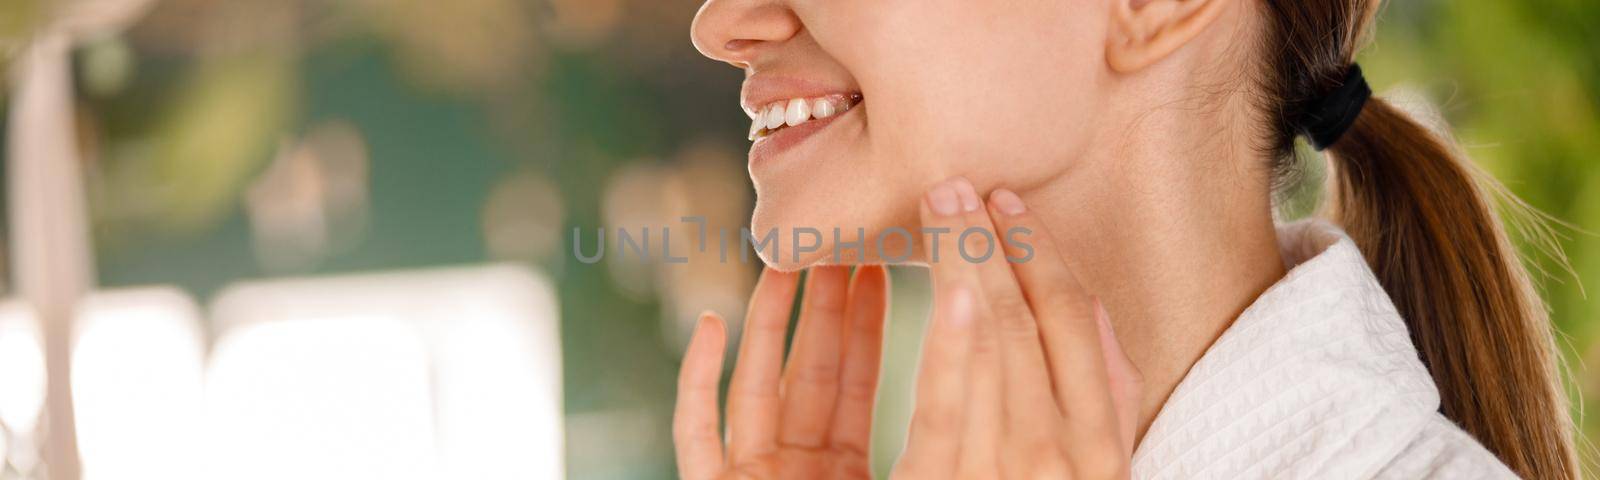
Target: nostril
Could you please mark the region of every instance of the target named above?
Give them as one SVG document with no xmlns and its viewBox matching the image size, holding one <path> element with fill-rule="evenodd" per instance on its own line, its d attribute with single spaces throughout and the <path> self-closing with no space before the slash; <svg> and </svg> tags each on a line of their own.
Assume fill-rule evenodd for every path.
<svg viewBox="0 0 1600 480">
<path fill-rule="evenodd" d="M 739 39 L 729 41 L 724 45 L 724 49 L 730 52 L 738 52 L 753 46 L 760 42 L 756 40 Z"/>
<path fill-rule="evenodd" d="M 771 0 L 706 0 L 691 26 L 691 35 L 697 49 L 708 57 L 742 68 L 753 61 L 772 45 L 780 44 L 796 35 L 802 29 L 799 20 L 786 5 L 787 1 Z"/>
</svg>

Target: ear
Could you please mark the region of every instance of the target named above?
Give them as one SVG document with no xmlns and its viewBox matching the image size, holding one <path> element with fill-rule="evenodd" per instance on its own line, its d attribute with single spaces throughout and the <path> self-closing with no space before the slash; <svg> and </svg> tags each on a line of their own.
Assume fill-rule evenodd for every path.
<svg viewBox="0 0 1600 480">
<path fill-rule="evenodd" d="M 1113 70 L 1122 73 L 1137 71 L 1153 64 L 1171 54 L 1196 37 L 1217 19 L 1228 5 L 1237 0 L 1111 0 L 1113 4 L 1107 49 L 1107 60 Z"/>
</svg>

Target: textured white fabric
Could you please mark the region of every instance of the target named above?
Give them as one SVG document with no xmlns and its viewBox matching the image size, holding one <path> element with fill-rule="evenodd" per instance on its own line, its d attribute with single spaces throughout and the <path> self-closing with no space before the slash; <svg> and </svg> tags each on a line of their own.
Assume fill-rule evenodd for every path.
<svg viewBox="0 0 1600 480">
<path fill-rule="evenodd" d="M 1266 292 L 1232 324 L 1182 380 L 1143 439 L 1133 458 L 1134 479 L 1189 479 L 1312 478 L 1321 479 L 1512 478 L 1516 477 L 1479 443 L 1437 412 L 1439 396 L 1398 314 L 1353 243 L 1334 226 L 1321 222 L 1302 222 L 1279 228 L 1280 245 L 1289 274 Z"/>
</svg>

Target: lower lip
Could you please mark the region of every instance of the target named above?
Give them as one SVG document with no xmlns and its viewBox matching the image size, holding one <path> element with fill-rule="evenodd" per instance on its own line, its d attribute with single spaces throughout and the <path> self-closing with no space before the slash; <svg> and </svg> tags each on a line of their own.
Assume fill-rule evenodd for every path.
<svg viewBox="0 0 1600 480">
<path fill-rule="evenodd" d="M 855 112 L 862 106 L 858 105 L 838 115 L 824 119 L 812 120 L 797 126 L 787 127 L 757 139 L 752 145 L 749 156 L 750 165 L 758 164 L 794 148 L 817 134 L 823 129 L 840 119 Z"/>
</svg>

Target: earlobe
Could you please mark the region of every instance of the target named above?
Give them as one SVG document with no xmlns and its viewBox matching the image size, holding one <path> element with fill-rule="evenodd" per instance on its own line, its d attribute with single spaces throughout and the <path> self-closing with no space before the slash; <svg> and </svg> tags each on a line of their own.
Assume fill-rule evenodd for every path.
<svg viewBox="0 0 1600 480">
<path fill-rule="evenodd" d="M 1110 67 L 1116 72 L 1127 73 L 1140 70 L 1165 58 L 1195 38 L 1218 18 L 1228 4 L 1238 0 L 1112 0 L 1115 5 L 1111 10 L 1112 17 L 1108 33 L 1106 58 Z"/>
</svg>

